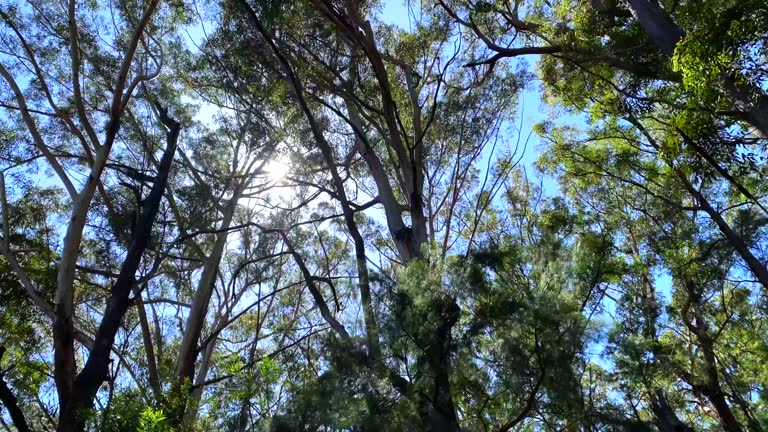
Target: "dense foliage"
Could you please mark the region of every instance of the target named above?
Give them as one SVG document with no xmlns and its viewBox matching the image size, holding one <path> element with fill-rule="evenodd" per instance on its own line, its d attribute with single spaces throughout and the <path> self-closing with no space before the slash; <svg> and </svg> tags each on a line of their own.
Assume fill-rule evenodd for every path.
<svg viewBox="0 0 768 432">
<path fill-rule="evenodd" d="M 444 0 L 406 3 L 335 0 L 50 1 L 9 0 L 0 5 L 0 424 L 7 431 L 568 431 L 762 431 L 768 428 L 768 201 L 768 45 L 768 4 L 763 0 Z"/>
</svg>

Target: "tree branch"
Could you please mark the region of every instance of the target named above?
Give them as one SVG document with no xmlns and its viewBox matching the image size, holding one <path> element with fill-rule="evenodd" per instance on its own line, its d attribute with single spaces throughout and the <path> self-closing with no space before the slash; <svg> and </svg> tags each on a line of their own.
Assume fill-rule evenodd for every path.
<svg viewBox="0 0 768 432">
<path fill-rule="evenodd" d="M 6 383 L 4 379 L 4 373 L 0 370 L 0 400 L 8 411 L 16 429 L 20 432 L 32 432 L 22 411 L 18 405 L 18 400 Z M 6 348 L 0 345 L 0 361 L 5 354 Z"/>
</svg>

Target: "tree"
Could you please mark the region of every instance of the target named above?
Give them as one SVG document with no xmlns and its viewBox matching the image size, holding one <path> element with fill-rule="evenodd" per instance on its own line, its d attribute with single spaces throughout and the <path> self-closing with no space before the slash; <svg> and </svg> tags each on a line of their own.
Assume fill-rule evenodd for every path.
<svg viewBox="0 0 768 432">
<path fill-rule="evenodd" d="M 44 306 L 53 323 L 55 379 L 60 409 L 57 430 L 78 430 L 82 428 L 96 392 L 106 378 L 110 353 L 120 323 L 130 304 L 129 298 L 160 204 L 179 136 L 180 124 L 169 117 L 166 109 L 157 104 L 157 117 L 168 130 L 166 146 L 148 196 L 137 204 L 135 226 L 123 239 L 126 243 L 126 255 L 111 290 L 105 311 L 93 339 L 75 329 L 75 284 L 77 265 L 90 207 L 98 189 L 112 218 L 115 214 L 102 178 L 131 98 L 139 85 L 156 77 L 162 65 L 162 55 L 145 54 L 144 67 L 135 68 L 133 64 L 139 45 L 149 46 L 153 39 L 145 33 L 158 5 L 154 2 L 139 10 L 136 24 L 131 26 L 120 64 L 110 63 L 110 55 L 99 42 L 81 35 L 81 26 L 98 25 L 98 22 L 80 23 L 77 6 L 73 0 L 64 11 L 53 5 L 37 5 L 27 8 L 15 7 L 2 14 L 8 48 L 21 54 L 0 65 L 0 71 L 16 104 L 9 107 L 20 115 L 19 125 L 27 130 L 36 151 L 56 173 L 72 202 L 72 211 L 63 240 L 63 247 L 57 265 L 57 280 L 53 306 Z M 63 156 L 51 145 L 53 141 L 68 136 L 77 142 L 74 167 L 83 166 L 88 176 L 79 190 L 59 158 L 67 158 L 68 149 L 63 149 Z M 51 56 L 44 45 L 55 39 L 69 41 L 68 58 L 62 58 L 69 71 L 44 66 L 38 52 Z M 105 100 L 98 100 L 96 87 L 84 89 L 80 79 L 84 64 L 92 64 L 95 80 L 100 76 L 115 76 Z M 91 351 L 80 373 L 76 372 L 74 341 L 76 336 Z M 41 32 L 26 36 L 21 17 L 45 24 Z M 53 135 L 43 135 L 38 124 L 40 115 L 56 126 Z M 29 277 L 20 266 L 11 264 L 21 280 L 31 284 Z M 22 79 L 29 82 L 33 97 L 28 99 L 19 84 Z M 97 111 L 89 114 L 87 106 L 105 106 L 104 115 Z M 96 132 L 94 122 L 106 120 L 104 131 Z M 123 10 L 125 20 L 130 22 L 135 11 Z M 13 264 L 10 247 L 6 247 L 6 258 Z M 52 22 L 67 21 L 65 26 L 51 27 Z M 33 107 L 39 105 L 53 113 L 49 114 Z M 154 70 L 148 67 L 151 60 Z"/>
<path fill-rule="evenodd" d="M 33 0 L 0 10 L 0 223 L 0 326 L 0 424 L 8 430 L 359 430 L 468 431 L 481 430 L 762 431 L 766 425 L 764 291 L 768 286 L 764 143 L 764 5 L 760 2 L 613 1 L 409 2 L 401 12 L 408 25 L 392 25 L 377 2 L 308 0 L 296 2 L 250 1 L 62 4 Z M 549 118 L 532 127 L 522 111 L 537 90 L 550 109 Z M 538 139 L 539 162 L 533 167 L 523 153 Z"/>
</svg>

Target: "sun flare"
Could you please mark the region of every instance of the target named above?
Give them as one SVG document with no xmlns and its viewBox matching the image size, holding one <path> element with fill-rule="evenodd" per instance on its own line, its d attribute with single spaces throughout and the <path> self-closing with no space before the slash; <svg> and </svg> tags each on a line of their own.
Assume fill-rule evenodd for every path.
<svg viewBox="0 0 768 432">
<path fill-rule="evenodd" d="M 272 183 L 278 183 L 282 181 L 288 174 L 290 170 L 290 166 L 287 160 L 283 158 L 280 158 L 269 161 L 264 168 L 264 170 L 267 174 L 268 180 Z"/>
</svg>

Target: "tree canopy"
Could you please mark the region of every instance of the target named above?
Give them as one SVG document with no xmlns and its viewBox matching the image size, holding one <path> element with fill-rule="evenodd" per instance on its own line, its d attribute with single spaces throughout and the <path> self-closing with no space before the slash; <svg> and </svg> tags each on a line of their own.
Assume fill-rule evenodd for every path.
<svg viewBox="0 0 768 432">
<path fill-rule="evenodd" d="M 101 1 L 9 0 L 0 5 L 0 426 L 8 431 L 492 431 L 761 432 L 768 429 L 768 157 L 768 3 L 762 0 L 447 0 L 429 1 L 279 0 Z"/>
</svg>

